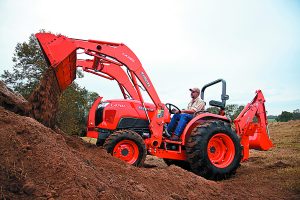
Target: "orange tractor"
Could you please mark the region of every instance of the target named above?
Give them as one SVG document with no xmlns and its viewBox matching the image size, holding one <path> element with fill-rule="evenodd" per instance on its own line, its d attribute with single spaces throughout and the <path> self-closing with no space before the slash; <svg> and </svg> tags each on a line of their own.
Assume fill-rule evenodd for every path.
<svg viewBox="0 0 300 200">
<path fill-rule="evenodd" d="M 226 93 L 226 82 L 220 79 L 206 85 L 201 89 L 201 98 L 204 99 L 204 92 L 207 87 L 222 82 L 222 90 L 221 101 L 212 100 L 208 104 L 219 108 L 219 114 L 214 114 L 207 112 L 199 112 L 187 125 L 182 133 L 180 141 L 172 141 L 164 136 L 165 127 L 170 121 L 173 108 L 180 110 L 175 105 L 162 103 L 151 81 L 138 58 L 127 46 L 121 43 L 116 43 L 93 40 L 84 40 L 69 38 L 62 35 L 55 35 L 48 33 L 37 33 L 36 36 L 47 61 L 50 66 L 54 69 L 61 91 L 65 90 L 76 77 L 76 68 L 80 67 L 85 71 L 107 79 L 117 81 L 123 95 L 123 99 L 105 100 L 100 96 L 95 100 L 89 112 L 87 126 L 87 137 L 97 138 L 97 144 L 102 146 L 114 156 L 136 166 L 142 166 L 147 154 L 163 158 L 168 165 L 173 164 L 186 167 L 195 173 L 209 179 L 218 180 L 227 178 L 234 174 L 241 162 L 249 159 L 249 149 L 267 150 L 272 147 L 272 143 L 268 135 L 266 113 L 264 104 L 265 100 L 262 92 L 258 90 L 252 102 L 247 105 L 234 122 L 235 128 L 232 128 L 231 121 L 225 114 L 225 104 L 229 97 Z M 147 92 L 152 101 L 151 103 L 146 103 L 142 94 L 141 87 Z M 80 59 L 76 57 L 78 53 L 88 55 L 90 59 Z"/>
</svg>

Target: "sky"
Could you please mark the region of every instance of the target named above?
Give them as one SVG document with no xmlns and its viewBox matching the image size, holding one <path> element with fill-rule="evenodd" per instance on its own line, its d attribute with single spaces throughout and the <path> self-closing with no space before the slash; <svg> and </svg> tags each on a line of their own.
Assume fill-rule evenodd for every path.
<svg viewBox="0 0 300 200">
<path fill-rule="evenodd" d="M 190 100 L 189 88 L 197 87 L 201 89 L 203 85 L 220 78 L 226 79 L 229 98 L 226 104 L 240 104 L 245 105 L 253 99 L 256 90 L 261 89 L 265 97 L 268 115 L 277 115 L 284 111 L 292 112 L 300 107 L 300 0 L 230 0 L 226 1 L 204 0 L 154 0 L 150 1 L 134 0 L 94 0 L 90 1 L 64 0 L 0 0 L 0 75 L 5 70 L 12 70 L 13 65 L 12 58 L 17 43 L 28 41 L 30 35 L 42 29 L 56 33 L 60 33 L 71 38 L 90 39 L 123 43 L 130 47 L 140 60 L 154 85 L 162 102 L 174 104 L 181 108 L 185 108 Z M 98 93 L 106 99 L 122 98 L 117 82 L 104 79 L 86 73 L 84 78 L 75 81 L 87 89 Z M 204 101 L 215 100 L 220 100 L 221 92 L 221 85 L 216 85 L 206 90 Z"/>
</svg>

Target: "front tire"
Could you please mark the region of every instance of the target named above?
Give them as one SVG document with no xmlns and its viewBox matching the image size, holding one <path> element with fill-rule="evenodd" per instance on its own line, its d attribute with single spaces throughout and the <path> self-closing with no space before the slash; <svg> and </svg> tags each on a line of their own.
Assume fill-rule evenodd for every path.
<svg viewBox="0 0 300 200">
<path fill-rule="evenodd" d="M 235 174 L 236 170 L 240 165 L 240 162 L 242 158 L 242 149 L 239 138 L 235 132 L 231 129 L 230 124 L 222 121 L 210 121 L 196 127 L 191 134 L 187 142 L 186 149 L 187 155 L 187 159 L 190 164 L 191 168 L 193 172 L 208 179 L 216 180 L 220 180 L 228 178 L 234 174 Z"/>
<path fill-rule="evenodd" d="M 133 131 L 129 130 L 119 130 L 110 135 L 105 141 L 104 145 L 103 146 L 106 150 L 109 153 L 115 157 L 116 157 L 130 164 L 138 167 L 142 166 L 145 160 L 146 156 L 147 153 L 146 148 L 144 141 L 140 135 Z"/>
</svg>

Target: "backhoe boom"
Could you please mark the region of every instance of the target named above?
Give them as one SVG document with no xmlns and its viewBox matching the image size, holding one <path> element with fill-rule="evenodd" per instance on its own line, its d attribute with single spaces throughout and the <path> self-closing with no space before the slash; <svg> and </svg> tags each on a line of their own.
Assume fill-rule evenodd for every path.
<svg viewBox="0 0 300 200">
<path fill-rule="evenodd" d="M 246 105 L 242 111 L 234 121 L 235 127 L 237 132 L 241 139 L 241 143 L 243 146 L 243 160 L 247 160 L 249 157 L 249 149 L 266 150 L 270 149 L 273 145 L 269 138 L 267 126 L 268 122 L 267 121 L 266 112 L 264 103 L 265 99 L 261 91 L 262 90 L 257 90 L 256 95 L 252 101 Z"/>
</svg>

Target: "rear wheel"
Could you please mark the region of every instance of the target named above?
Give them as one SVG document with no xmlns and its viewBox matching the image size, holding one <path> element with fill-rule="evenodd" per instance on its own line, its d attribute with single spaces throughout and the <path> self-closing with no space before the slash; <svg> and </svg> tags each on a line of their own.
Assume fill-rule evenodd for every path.
<svg viewBox="0 0 300 200">
<path fill-rule="evenodd" d="M 107 152 L 120 159 L 132 165 L 137 166 L 142 166 L 145 160 L 147 152 L 146 151 L 146 147 L 144 141 L 140 135 L 133 131 L 129 130 L 119 130 L 110 135 L 105 141 L 104 145 L 103 146 L 107 151 Z"/>
<path fill-rule="evenodd" d="M 239 167 L 242 156 L 242 148 L 240 144 L 240 141 L 237 135 L 231 128 L 229 124 L 222 121 L 210 121 L 196 127 L 191 134 L 188 140 L 186 149 L 187 153 L 188 162 L 190 163 L 192 171 L 197 174 L 209 179 L 218 180 L 225 179 L 229 177 L 234 174 L 237 168 Z"/>
</svg>

